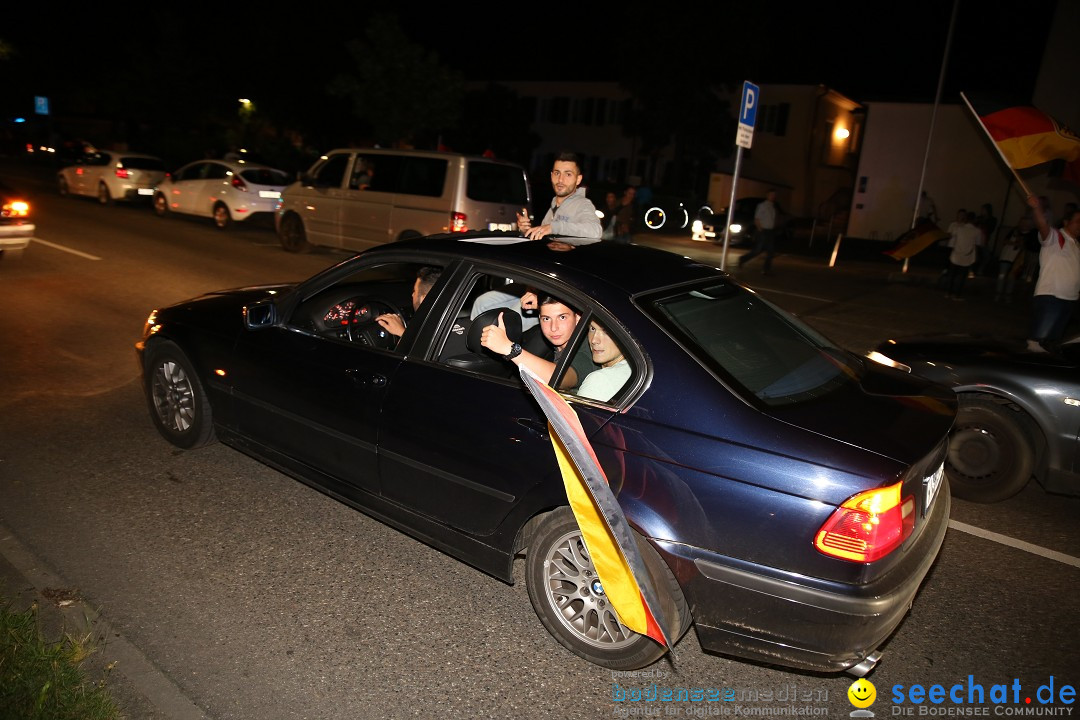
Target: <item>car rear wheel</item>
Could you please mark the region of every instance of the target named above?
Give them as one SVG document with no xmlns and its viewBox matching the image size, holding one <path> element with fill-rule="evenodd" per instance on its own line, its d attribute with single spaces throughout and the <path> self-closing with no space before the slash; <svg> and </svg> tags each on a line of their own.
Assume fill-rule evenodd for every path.
<svg viewBox="0 0 1080 720">
<path fill-rule="evenodd" d="M 165 340 L 154 345 L 147 351 L 146 366 L 146 394 L 151 416 L 158 431 L 164 438 L 177 447 L 191 449 L 206 445 L 214 441 L 211 406 L 204 389 L 188 358 L 178 346 Z"/>
<path fill-rule="evenodd" d="M 164 217 L 168 215 L 170 211 L 166 196 L 162 193 L 158 193 L 154 195 L 153 202 L 153 207 L 156 214 L 160 217 Z"/>
<path fill-rule="evenodd" d="M 219 202 L 213 206 L 212 214 L 215 225 L 220 229 L 226 229 L 230 227 L 232 220 L 228 207 L 223 203 Z"/>
<path fill-rule="evenodd" d="M 1013 496 L 1025 486 L 1033 474 L 1035 463 L 1034 445 L 1037 429 L 1031 420 L 1017 406 L 999 402 L 984 396 L 964 394 L 960 396 L 959 411 L 950 436 L 950 447 L 946 468 L 953 495 L 970 501 L 986 503 L 997 502 Z"/>
<path fill-rule="evenodd" d="M 526 556 L 526 580 L 530 600 L 541 622 L 560 644 L 584 659 L 609 669 L 630 670 L 647 666 L 662 657 L 666 651 L 659 643 L 624 626 L 604 593 L 573 513 L 568 507 L 562 507 L 543 517 L 532 534 Z M 680 588 L 667 566 L 648 542 L 635 533 L 637 543 L 662 606 L 662 612 L 672 625 L 673 643 L 689 628 L 690 614 Z"/>
<path fill-rule="evenodd" d="M 293 213 L 282 218 L 279 233 L 279 239 L 284 249 L 289 252 L 300 253 L 305 253 L 311 251 L 311 246 L 306 237 L 306 233 L 301 219 Z"/>
<path fill-rule="evenodd" d="M 99 183 L 97 194 L 97 197 L 100 204 L 105 205 L 109 205 L 112 203 L 113 199 L 105 183 Z"/>
</svg>

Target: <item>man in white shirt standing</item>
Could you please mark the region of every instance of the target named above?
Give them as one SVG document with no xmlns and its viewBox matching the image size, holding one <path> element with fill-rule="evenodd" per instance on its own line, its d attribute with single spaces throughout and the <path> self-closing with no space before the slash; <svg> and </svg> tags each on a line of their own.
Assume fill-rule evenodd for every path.
<svg viewBox="0 0 1080 720">
<path fill-rule="evenodd" d="M 962 221 L 958 217 L 958 222 L 950 225 L 950 232 L 952 236 L 952 248 L 949 258 L 949 264 L 947 282 L 947 297 L 956 300 L 962 300 L 963 289 L 969 273 L 977 259 L 977 249 L 982 237 L 982 232 L 974 223 L 974 213 L 967 212 Z"/>
<path fill-rule="evenodd" d="M 754 219 L 755 229 L 755 245 L 754 249 L 740 258 L 738 267 L 742 267 L 748 262 L 763 252 L 766 254 L 764 264 L 763 273 L 767 275 L 771 273 L 772 263 L 775 253 L 775 236 L 778 213 L 775 190 L 769 190 L 764 201 L 758 204 L 755 209 Z"/>
<path fill-rule="evenodd" d="M 1080 210 L 1073 210 L 1063 217 L 1061 229 L 1053 228 L 1038 197 L 1030 196 L 1027 201 L 1033 212 L 1041 247 L 1039 255 L 1039 274 L 1032 303 L 1032 320 L 1027 343 L 1029 349 L 1035 352 L 1045 352 L 1047 344 L 1052 345 L 1061 341 L 1080 296 Z"/>
</svg>

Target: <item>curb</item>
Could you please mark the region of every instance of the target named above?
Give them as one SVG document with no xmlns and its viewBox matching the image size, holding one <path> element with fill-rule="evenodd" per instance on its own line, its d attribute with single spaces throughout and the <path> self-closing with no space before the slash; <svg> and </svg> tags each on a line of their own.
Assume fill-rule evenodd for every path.
<svg viewBox="0 0 1080 720">
<path fill-rule="evenodd" d="M 15 611 L 23 611 L 36 602 L 41 630 L 46 639 L 61 637 L 65 633 L 78 637 L 92 636 L 96 649 L 84 667 L 91 679 L 99 677 L 109 663 L 113 664 L 106 686 L 125 718 L 150 718 L 168 720 L 209 720 L 208 716 L 163 672 L 140 650 L 123 636 L 96 607 L 78 596 L 77 590 L 58 590 L 72 586 L 51 570 L 24 545 L 0 518 L 0 592 Z M 63 595 L 65 599 L 58 603 L 57 595 Z"/>
</svg>

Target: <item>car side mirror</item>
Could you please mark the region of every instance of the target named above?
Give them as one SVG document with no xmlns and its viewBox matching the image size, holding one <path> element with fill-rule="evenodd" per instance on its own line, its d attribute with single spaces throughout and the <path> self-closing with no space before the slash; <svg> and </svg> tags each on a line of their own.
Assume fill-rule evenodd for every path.
<svg viewBox="0 0 1080 720">
<path fill-rule="evenodd" d="M 250 330 L 254 330 L 272 326 L 276 321 L 276 308 L 271 300 L 264 300 L 244 308 L 244 321 L 245 327 Z"/>
</svg>

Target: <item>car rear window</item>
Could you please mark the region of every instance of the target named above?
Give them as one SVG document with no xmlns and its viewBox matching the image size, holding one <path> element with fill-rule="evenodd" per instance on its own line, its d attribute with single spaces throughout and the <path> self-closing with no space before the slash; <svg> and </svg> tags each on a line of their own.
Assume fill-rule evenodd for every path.
<svg viewBox="0 0 1080 720">
<path fill-rule="evenodd" d="M 469 161 L 467 171 L 467 197 L 472 201 L 526 206 L 529 202 L 529 193 L 525 174 L 521 168 L 510 165 L 480 161 Z"/>
<path fill-rule="evenodd" d="M 677 336 L 696 357 L 727 380 L 771 406 L 797 403 L 820 397 L 862 376 L 863 367 L 859 358 L 836 346 L 794 317 L 734 283 L 720 281 L 652 298 L 645 305 L 646 311 Z"/>
<path fill-rule="evenodd" d="M 242 171 L 241 176 L 245 181 L 259 185 L 284 186 L 290 184 L 290 180 L 288 175 L 282 171 L 265 168 L 250 168 Z"/>
<path fill-rule="evenodd" d="M 156 158 L 134 157 L 121 157 L 120 161 L 125 168 L 152 171 L 164 171 L 165 167 L 163 161 Z"/>
</svg>

